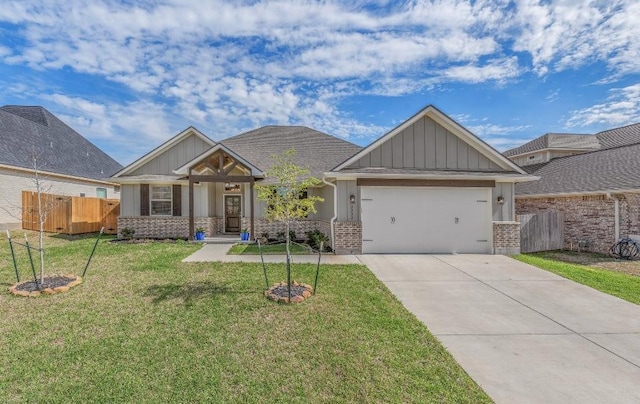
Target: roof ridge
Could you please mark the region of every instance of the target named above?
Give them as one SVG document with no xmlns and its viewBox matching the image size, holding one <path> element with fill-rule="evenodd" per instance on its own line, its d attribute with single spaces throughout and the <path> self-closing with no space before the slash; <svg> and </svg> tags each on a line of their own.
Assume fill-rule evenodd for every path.
<svg viewBox="0 0 640 404">
<path fill-rule="evenodd" d="M 595 134 L 596 136 L 601 134 L 604 133 L 618 130 L 626 128 L 637 125 L 640 125 L 640 122 L 636 122 L 636 123 L 629 124 L 614 128 L 608 129 L 598 132 Z"/>
</svg>

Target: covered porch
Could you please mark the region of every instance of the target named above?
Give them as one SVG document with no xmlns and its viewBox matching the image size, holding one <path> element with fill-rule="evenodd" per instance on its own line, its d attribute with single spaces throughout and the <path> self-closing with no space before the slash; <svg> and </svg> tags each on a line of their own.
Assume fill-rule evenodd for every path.
<svg viewBox="0 0 640 404">
<path fill-rule="evenodd" d="M 249 230 L 251 237 L 255 236 L 255 207 L 256 201 L 254 189 L 256 178 L 264 177 L 262 172 L 219 143 L 209 151 L 174 171 L 177 174 L 187 174 L 181 179 L 188 181 L 188 212 L 189 240 L 193 240 L 196 227 L 203 227 L 208 230 L 208 235 L 213 236 L 219 234 L 238 234 L 245 228 Z"/>
</svg>

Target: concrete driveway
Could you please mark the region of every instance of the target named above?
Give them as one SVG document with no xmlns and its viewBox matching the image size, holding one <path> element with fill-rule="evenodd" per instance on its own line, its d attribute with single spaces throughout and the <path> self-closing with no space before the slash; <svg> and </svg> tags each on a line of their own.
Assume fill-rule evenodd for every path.
<svg viewBox="0 0 640 404">
<path fill-rule="evenodd" d="M 443 344 L 475 381 L 498 403 L 640 403 L 640 307 L 504 256 L 474 255 L 363 255 L 358 257 Z"/>
</svg>

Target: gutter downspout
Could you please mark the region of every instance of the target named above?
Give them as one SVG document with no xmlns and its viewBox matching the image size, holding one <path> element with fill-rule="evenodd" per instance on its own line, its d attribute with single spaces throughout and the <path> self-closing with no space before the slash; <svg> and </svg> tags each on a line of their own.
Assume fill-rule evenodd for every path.
<svg viewBox="0 0 640 404">
<path fill-rule="evenodd" d="M 333 189 L 334 214 L 330 221 L 331 241 L 331 247 L 335 250 L 335 237 L 334 224 L 336 220 L 338 215 L 337 208 L 337 186 L 332 183 L 327 181 L 325 176 L 323 174 L 322 182 L 332 187 Z"/>
</svg>

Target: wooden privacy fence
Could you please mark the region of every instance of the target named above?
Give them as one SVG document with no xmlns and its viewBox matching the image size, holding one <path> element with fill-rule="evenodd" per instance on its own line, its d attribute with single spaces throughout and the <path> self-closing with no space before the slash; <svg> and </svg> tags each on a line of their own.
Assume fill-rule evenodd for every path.
<svg viewBox="0 0 640 404">
<path fill-rule="evenodd" d="M 46 215 L 44 226 L 44 232 L 71 234 L 79 234 L 97 232 L 104 226 L 104 232 L 108 234 L 117 234 L 117 220 L 120 213 L 120 201 L 116 199 L 108 199 L 88 197 L 76 197 L 48 194 L 42 193 L 41 198 L 41 206 Z M 39 231 L 38 196 L 37 192 L 22 191 L 22 229 Z"/>
<path fill-rule="evenodd" d="M 521 225 L 520 229 L 521 252 L 524 253 L 564 249 L 564 216 L 563 212 L 557 212 L 549 212 L 534 214 L 528 214 L 518 215 L 518 219 Z"/>
</svg>

